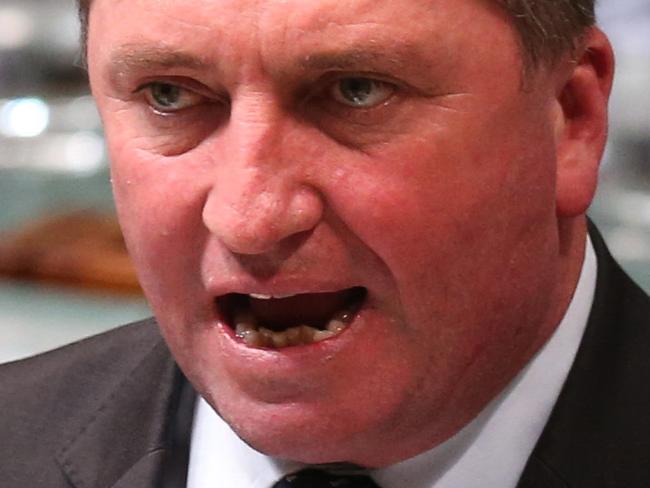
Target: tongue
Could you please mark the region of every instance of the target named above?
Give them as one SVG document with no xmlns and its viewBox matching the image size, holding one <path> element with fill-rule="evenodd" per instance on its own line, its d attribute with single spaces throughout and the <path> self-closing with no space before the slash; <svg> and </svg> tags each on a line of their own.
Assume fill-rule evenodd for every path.
<svg viewBox="0 0 650 488">
<path fill-rule="evenodd" d="M 278 330 L 301 325 L 309 325 L 313 327 L 322 327 L 331 319 L 333 315 L 348 306 L 353 296 L 352 290 L 345 290 L 339 292 L 304 294 L 278 299 L 264 299 L 249 298 L 250 309 L 260 325 Z"/>
</svg>

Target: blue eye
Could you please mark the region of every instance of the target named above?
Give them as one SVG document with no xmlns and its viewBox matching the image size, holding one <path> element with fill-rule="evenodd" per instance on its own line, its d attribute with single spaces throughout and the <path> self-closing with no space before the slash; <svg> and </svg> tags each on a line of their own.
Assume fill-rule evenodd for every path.
<svg viewBox="0 0 650 488">
<path fill-rule="evenodd" d="M 205 97 L 192 91 L 179 86 L 168 83 L 158 82 L 154 82 L 144 87 L 144 91 L 147 102 L 152 108 L 161 113 L 172 113 L 198 105 L 204 101 Z"/>
<path fill-rule="evenodd" d="M 335 82 L 330 88 L 330 94 L 336 101 L 348 106 L 358 108 L 370 108 L 382 104 L 392 96 L 395 91 L 395 86 L 389 83 L 364 77 L 352 77 L 341 79 Z"/>
</svg>

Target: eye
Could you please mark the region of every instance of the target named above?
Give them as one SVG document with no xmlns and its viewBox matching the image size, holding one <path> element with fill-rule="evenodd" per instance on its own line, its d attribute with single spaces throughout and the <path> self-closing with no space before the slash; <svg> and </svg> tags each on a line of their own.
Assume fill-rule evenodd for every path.
<svg viewBox="0 0 650 488">
<path fill-rule="evenodd" d="M 174 84 L 159 82 L 155 82 L 147 85 L 142 88 L 144 92 L 147 103 L 155 110 L 162 113 L 174 113 L 200 104 L 207 98 L 197 93 Z"/>
<path fill-rule="evenodd" d="M 394 94 L 396 87 L 392 84 L 381 81 L 363 77 L 351 77 L 341 79 L 334 83 L 329 90 L 332 97 L 338 102 L 351 107 L 358 108 L 371 108 L 385 102 Z"/>
</svg>

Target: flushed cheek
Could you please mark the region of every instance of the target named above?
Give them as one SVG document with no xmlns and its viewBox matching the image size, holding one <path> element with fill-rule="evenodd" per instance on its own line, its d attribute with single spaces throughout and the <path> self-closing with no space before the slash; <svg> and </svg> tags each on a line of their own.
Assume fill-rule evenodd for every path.
<svg viewBox="0 0 650 488">
<path fill-rule="evenodd" d="M 151 157 L 145 153 L 117 145 L 111 148 L 113 152 L 112 179 L 118 213 L 128 247 L 139 273 L 140 278 L 149 298 L 157 302 L 157 296 L 172 300 L 174 293 L 182 296 L 197 287 L 191 278 L 198 275 L 201 248 L 207 237 L 200 218 L 205 191 L 201 184 L 200 171 L 192 171 L 198 177 L 190 182 L 185 175 L 187 163 L 178 159 L 174 161 L 167 159 Z"/>
<path fill-rule="evenodd" d="M 536 246 L 535 236 L 543 240 L 553 213 L 551 176 L 543 163 L 549 156 L 547 149 L 540 149 L 539 155 L 520 145 L 494 147 L 457 146 L 452 153 L 446 142 L 432 144 L 393 152 L 389 150 L 362 172 L 350 173 L 349 195 L 341 193 L 330 200 L 353 231 L 384 262 L 396 283 L 407 322 L 417 329 L 430 320 L 439 326 L 433 330 L 421 330 L 428 340 L 442 342 L 460 341 L 464 332 L 462 324 L 480 322 L 481 315 L 490 313 L 505 300 L 492 294 L 495 277 L 511 278 L 515 289 L 525 278 L 521 270 L 528 267 L 533 275 L 538 264 L 525 262 L 525 256 L 531 254 L 526 245 Z M 522 206 L 521 202 L 531 198 L 539 200 L 539 206 Z M 409 159 L 398 159 L 401 153 L 409 154 Z M 474 334 L 479 344 L 485 336 Z M 468 347 L 466 360 L 473 354 Z M 453 337 L 446 341 L 445 334 Z"/>
<path fill-rule="evenodd" d="M 200 214 L 200 209 L 210 188 L 210 162 L 207 158 L 199 157 L 192 152 L 183 155 L 168 157 L 159 155 L 147 147 L 147 137 L 132 137 L 115 127 L 107 126 L 107 138 L 113 162 L 111 168 L 112 181 L 118 205 L 127 206 L 136 214 L 134 220 L 139 221 L 152 217 L 153 222 L 162 222 L 162 231 L 170 224 L 178 225 L 186 221 L 179 219 L 177 213 L 186 213 L 194 211 Z"/>
<path fill-rule="evenodd" d="M 515 219 L 524 220 L 523 210 L 530 206 L 520 203 L 533 198 L 548 209 L 552 209 L 552 172 L 548 163 L 553 157 L 552 147 L 530 148 L 529 140 L 548 140 L 537 132 L 545 130 L 542 118 L 534 123 L 522 116 L 521 109 L 497 108 L 487 116 L 472 112 L 462 115 L 454 114 L 433 127 L 422 126 L 415 130 L 408 143 L 391 142 L 361 161 L 355 171 L 347 172 L 351 182 L 347 187 L 351 193 L 332 200 L 339 213 L 350 221 L 350 227 L 381 256 L 390 264 L 391 256 L 411 256 L 410 250 L 422 249 L 423 253 L 416 253 L 415 265 L 422 265 L 428 247 L 445 254 L 472 245 L 475 249 L 480 245 L 481 233 L 503 230 Z M 513 134 L 512 123 L 518 123 L 518 131 Z"/>
</svg>

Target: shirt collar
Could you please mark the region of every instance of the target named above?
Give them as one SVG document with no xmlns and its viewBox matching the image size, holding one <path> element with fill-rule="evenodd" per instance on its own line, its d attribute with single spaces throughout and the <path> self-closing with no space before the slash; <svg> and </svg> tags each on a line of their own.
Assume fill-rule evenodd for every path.
<svg viewBox="0 0 650 488">
<path fill-rule="evenodd" d="M 589 237 L 587 237 L 583 267 L 575 292 L 563 319 L 550 339 L 501 394 L 491 401 L 477 417 L 449 440 L 433 449 L 389 467 L 372 471 L 372 477 L 384 488 L 458 488 L 482 488 L 486 486 L 498 486 L 502 488 L 514 488 L 549 417 L 573 362 L 586 326 L 594 295 L 597 266 L 595 254 Z M 187 488 L 205 488 L 217 486 L 227 486 L 231 488 L 268 488 L 281 477 L 302 467 L 299 463 L 277 460 L 260 453 L 243 442 L 203 399 L 197 402 L 192 435 Z"/>
</svg>

